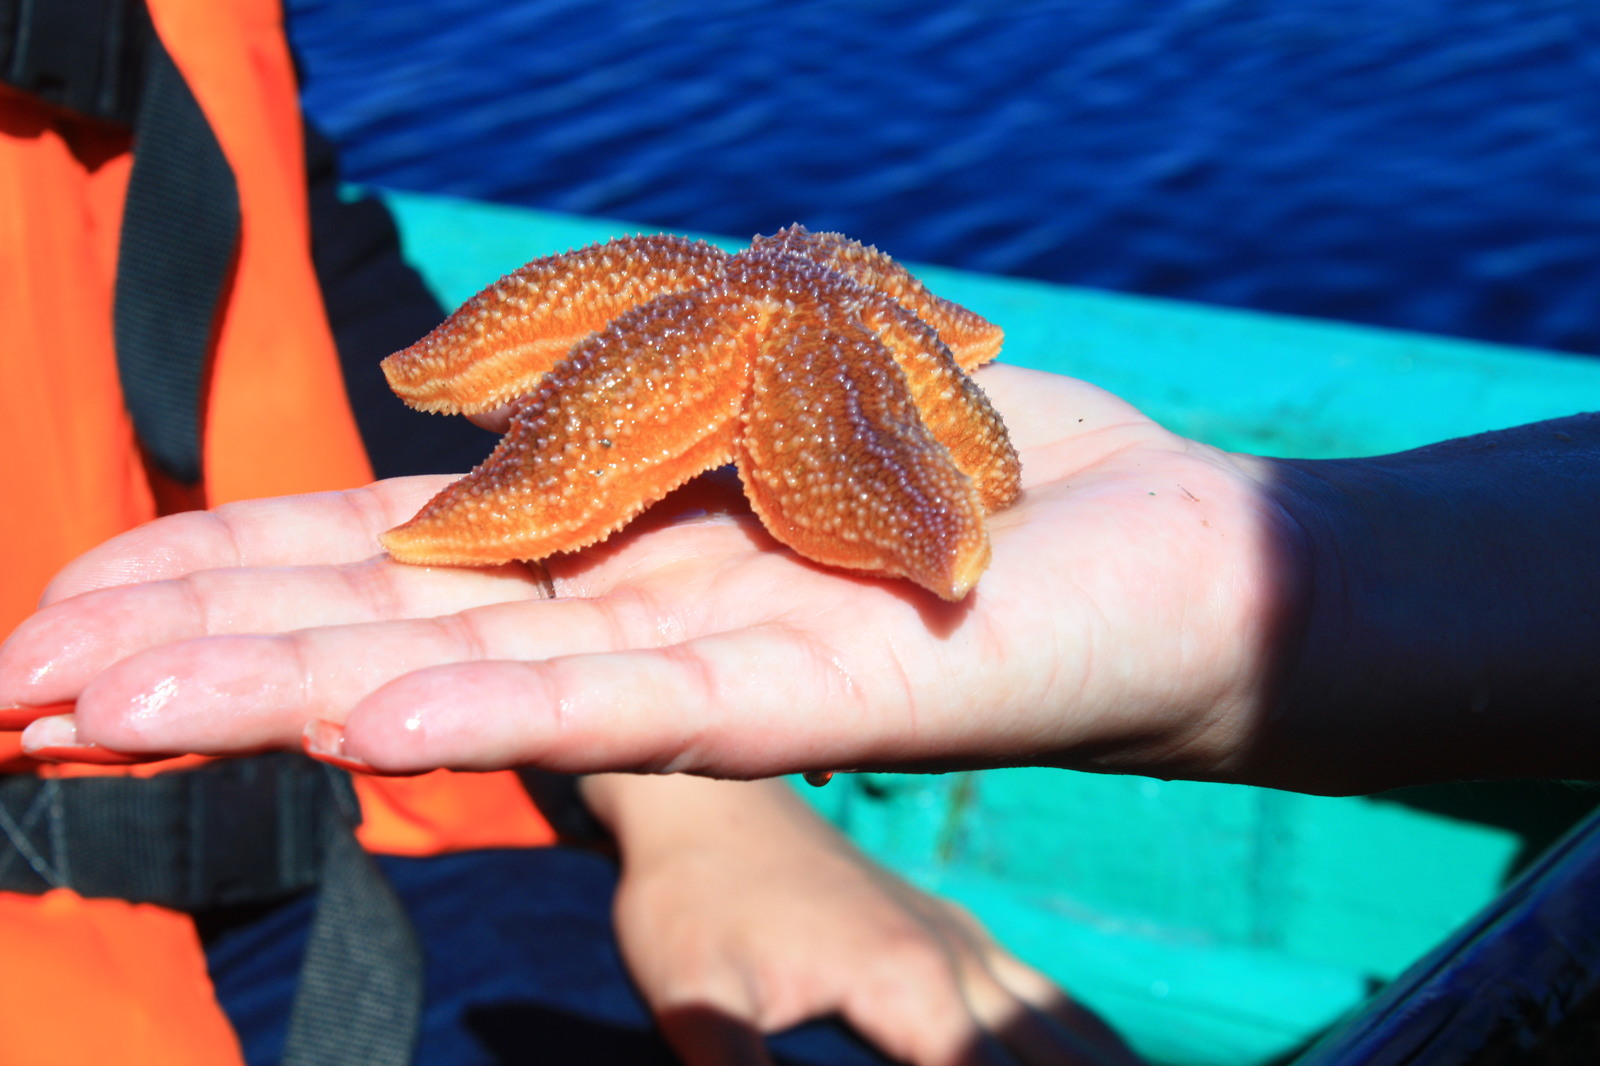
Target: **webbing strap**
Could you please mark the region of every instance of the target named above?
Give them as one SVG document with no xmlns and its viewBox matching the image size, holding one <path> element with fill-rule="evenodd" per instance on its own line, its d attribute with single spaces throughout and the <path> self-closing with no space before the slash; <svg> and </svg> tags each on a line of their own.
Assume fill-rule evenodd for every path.
<svg viewBox="0 0 1600 1066">
<path fill-rule="evenodd" d="M 132 129 L 133 162 L 121 231 L 114 299 L 114 340 L 124 400 L 137 436 L 151 464 L 182 486 L 198 485 L 202 472 L 202 400 L 207 361 L 222 298 L 231 279 L 240 231 L 240 210 L 235 177 L 198 103 L 154 30 L 143 0 L 0 0 L 0 80 L 52 105 L 88 118 Z"/>
<path fill-rule="evenodd" d="M 62 886 L 86 895 L 155 903 L 181 911 L 275 901 L 315 887 L 320 890 L 290 1021 L 284 1066 L 403 1066 L 410 1062 L 421 1012 L 422 954 L 403 905 L 382 872 L 353 836 L 359 809 L 347 774 L 296 755 L 273 754 L 218 762 L 150 778 L 108 777 L 43 779 L 30 775 L 0 775 L 0 889 L 36 894 Z"/>
<path fill-rule="evenodd" d="M 325 863 L 324 822 L 350 784 L 301 756 L 284 753 L 210 763 L 197 769 L 142 779 L 115 777 L 43 779 L 30 775 L 0 775 L 0 889 L 31 894 L 68 886 L 81 895 L 147 902 L 183 911 L 275 901 L 314 886 Z"/>
<path fill-rule="evenodd" d="M 133 162 L 122 225 L 114 303 L 114 336 L 124 399 L 136 432 L 154 466 L 182 485 L 196 485 L 201 477 L 202 388 L 219 306 L 233 266 L 240 228 L 238 195 L 234 175 L 195 98 L 157 36 L 150 33 L 142 95 L 134 127 Z"/>
<path fill-rule="evenodd" d="M 281 1066 L 391 1066 L 411 1062 L 422 1006 L 423 952 L 399 899 L 371 856 L 358 845 L 349 825 L 331 818 L 327 826 L 322 886 L 301 971 Z"/>
</svg>

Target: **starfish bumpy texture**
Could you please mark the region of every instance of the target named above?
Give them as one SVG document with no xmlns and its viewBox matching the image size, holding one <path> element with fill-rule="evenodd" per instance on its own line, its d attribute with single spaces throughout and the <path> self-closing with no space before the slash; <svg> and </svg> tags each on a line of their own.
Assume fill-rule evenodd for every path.
<svg viewBox="0 0 1600 1066">
<path fill-rule="evenodd" d="M 677 486 L 704 471 L 733 462 L 756 514 L 775 539 L 814 562 L 910 579 L 948 600 L 959 600 L 974 586 L 991 557 L 985 515 L 1012 502 L 1019 490 L 1020 464 L 999 416 L 967 372 L 997 355 L 1003 331 L 977 315 L 934 295 L 889 256 L 836 234 L 811 233 L 795 225 L 732 255 L 706 243 L 672 236 L 626 238 L 531 262 L 480 292 L 425 338 L 382 363 L 391 386 L 404 401 L 422 410 L 471 414 L 512 403 L 510 430 L 485 463 L 435 496 L 413 519 L 381 536 L 385 548 L 400 562 L 451 565 L 533 560 L 599 542 Z"/>
</svg>

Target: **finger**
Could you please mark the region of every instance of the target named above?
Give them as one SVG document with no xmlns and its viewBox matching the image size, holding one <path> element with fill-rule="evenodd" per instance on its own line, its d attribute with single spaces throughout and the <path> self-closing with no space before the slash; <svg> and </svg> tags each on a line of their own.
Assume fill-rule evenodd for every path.
<svg viewBox="0 0 1600 1066">
<path fill-rule="evenodd" d="M 977 1021 L 964 997 L 948 955 L 935 949 L 920 962 L 903 952 L 886 961 L 879 976 L 869 971 L 857 977 L 841 1007 L 841 1015 L 868 1041 L 894 1060 L 922 1066 L 1015 1066 L 1016 1058 Z"/>
<path fill-rule="evenodd" d="M 40 603 L 47 604 L 94 589 L 162 579 L 218 567 L 348 563 L 381 553 L 376 535 L 408 518 L 450 479 L 441 476 L 388 479 L 357 490 L 244 501 L 201 512 L 188 512 L 159 519 L 111 539 L 72 562 L 51 581 Z"/>
<path fill-rule="evenodd" d="M 1140 1060 L 1104 1021 L 1072 999 L 1051 979 L 1004 948 L 974 915 L 951 900 L 933 899 L 941 920 L 955 923 L 953 933 L 964 992 L 975 1016 L 1025 1063 L 1082 1063 L 1088 1066 L 1137 1066 Z"/>
<path fill-rule="evenodd" d="M 509 428 L 512 409 L 511 404 L 503 404 L 494 408 L 481 412 L 467 414 L 466 417 L 481 428 L 495 433 L 502 434 L 506 433 Z"/>
<path fill-rule="evenodd" d="M 23 734 L 24 750 L 33 758 L 48 762 L 71 762 L 98 765 L 122 766 L 159 760 L 161 756 L 128 755 L 83 742 L 77 737 L 74 716 L 68 713 L 41 718 Z"/>
<path fill-rule="evenodd" d="M 761 1033 L 748 1021 L 736 1012 L 708 1004 L 697 1003 L 659 1009 L 656 1013 L 656 1021 L 665 1039 L 686 1066 L 767 1066 L 771 1061 Z"/>
<path fill-rule="evenodd" d="M 1141 1060 L 1103 1020 L 1067 996 L 1049 977 L 1007 951 L 970 912 L 949 900 L 936 900 L 941 913 L 959 929 L 958 963 L 965 999 L 981 1025 L 1015 1053 L 1023 1063 L 1055 1064 L 1066 1063 L 1082 1066 L 1137 1066 Z"/>
<path fill-rule="evenodd" d="M 963 1061 L 1003 1061 L 1042 1066 L 1137 1066 L 1135 1057 L 1121 1058 L 1115 1052 L 1127 1050 L 1101 1022 L 1089 1015 L 1098 1027 L 1079 1029 L 1064 1025 L 1014 992 L 998 975 L 1002 964 L 1009 976 L 1045 1001 L 1047 991 L 1056 1002 L 1070 1002 L 1046 977 L 1009 954 L 971 914 L 955 903 L 913 892 L 904 898 L 931 934 L 931 942 L 943 945 L 938 954 L 919 965 L 902 965 L 901 971 L 940 977 L 918 991 L 921 1014 L 960 1020 L 932 1050 L 951 1047 L 964 1035 Z M 893 1013 L 879 1010 L 875 1013 L 891 1022 Z M 870 1027 L 880 1024 L 874 1019 L 861 1023 Z"/>
<path fill-rule="evenodd" d="M 381 557 L 343 566 L 202 570 L 167 580 L 89 592 L 55 604 L 24 622 L 0 649 L 0 707 L 31 706 L 74 700 L 91 679 L 117 661 L 149 648 L 197 637 L 245 633 L 271 633 L 303 628 L 452 614 L 481 605 L 539 595 L 537 576 L 519 565 L 480 570 L 441 570 L 403 566 Z"/>
<path fill-rule="evenodd" d="M 201 636 L 254 632 L 265 633 L 401 617 L 442 616 L 488 604 L 550 594 L 546 573 L 537 563 L 478 568 L 412 567 L 378 556 L 337 566 L 229 568 L 186 571 L 164 581 L 86 592 L 51 606 L 23 624 L 0 649 L 0 709 L 73 700 L 91 678 L 117 660 L 152 646 Z M 575 589 L 613 583 L 623 577 L 691 562 L 708 564 L 750 550 L 750 537 L 738 521 L 706 520 L 703 516 L 683 527 L 659 530 L 647 548 L 628 535 L 588 560 L 560 559 L 568 584 Z M 250 534 L 248 525 L 235 534 L 204 523 L 196 529 L 200 539 L 221 536 L 206 553 L 206 563 L 251 556 L 273 560 L 272 533 Z M 679 493 L 668 516 L 699 515 L 717 487 L 710 484 L 696 493 Z M 671 596 L 674 603 L 708 604 L 701 582 L 690 582 Z M 664 633 L 679 625 L 663 611 L 642 626 L 661 642 Z M 645 603 L 644 596 L 611 596 L 606 602 L 618 611 Z M 563 650 L 611 650 L 613 642 L 563 646 Z M 316 510 L 326 501 L 303 496 L 299 502 Z M 329 523 L 314 520 L 316 530 Z"/>
<path fill-rule="evenodd" d="M 313 719 L 341 723 L 350 709 L 385 684 L 414 671 L 438 665 L 509 659 L 537 659 L 649 637 L 633 632 L 622 613 L 606 608 L 621 601 L 571 601 L 540 603 L 496 603 L 444 616 L 322 627 L 282 634 L 216 636 L 165 644 L 112 663 L 90 680 L 78 696 L 75 710 L 82 738 L 124 752 L 189 752 L 207 754 L 299 745 L 304 726 Z M 408 713 L 413 720 L 428 713 L 420 704 Z M 478 713 L 464 707 L 468 719 Z"/>
<path fill-rule="evenodd" d="M 851 669 L 830 649 L 783 625 L 758 625 L 655 648 L 517 662 L 492 661 L 419 670 L 384 686 L 356 707 L 346 724 L 345 752 L 390 772 L 444 766 L 460 769 L 487 769 L 526 764 L 567 772 L 597 772 L 616 769 L 705 773 L 713 776 L 762 777 L 821 767 L 854 768 L 870 754 L 880 759 L 891 753 L 909 758 L 949 749 L 943 724 L 919 717 L 917 730 L 906 729 L 906 691 Z"/>
<path fill-rule="evenodd" d="M 1139 1066 L 1142 1060 L 1115 1030 L 1098 1015 L 1069 996 L 1045 975 L 998 948 L 996 954 L 988 960 L 990 972 L 1029 1012 L 1039 1023 L 1052 1029 L 1096 1066 Z"/>
<path fill-rule="evenodd" d="M 595 634 L 516 623 L 518 616 L 492 607 L 441 618 L 406 619 L 268 635 L 225 635 L 172 643 L 120 659 L 87 682 L 77 699 L 78 729 L 83 738 L 125 752 L 192 752 L 212 754 L 296 745 L 311 719 L 341 722 L 360 699 L 399 676 L 439 663 L 471 663 L 487 655 L 538 655 L 540 632 L 549 632 L 551 640 L 595 639 Z"/>
<path fill-rule="evenodd" d="M 982 967 L 963 975 L 963 986 L 969 1007 L 980 1026 L 1013 1053 L 1021 1063 L 1046 1066 L 1124 1066 L 1134 1061 L 1120 1056 L 1119 1051 L 1126 1051 L 1103 1023 L 1088 1028 L 1081 1026 L 1082 1018 L 1068 1024 L 1015 995 Z M 1085 1018 L 1099 1022 L 1085 1011 Z"/>
</svg>

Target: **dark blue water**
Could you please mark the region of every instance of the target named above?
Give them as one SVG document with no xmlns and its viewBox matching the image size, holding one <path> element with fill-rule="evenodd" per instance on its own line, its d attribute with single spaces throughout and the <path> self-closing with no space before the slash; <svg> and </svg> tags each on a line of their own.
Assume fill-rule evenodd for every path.
<svg viewBox="0 0 1600 1066">
<path fill-rule="evenodd" d="M 1591 0 L 856 0 L 525 0 L 289 0 L 291 33 L 305 66 L 308 109 L 346 147 L 349 178 L 739 236 L 794 222 L 847 232 L 901 257 L 1076 284 L 1600 354 L 1600 5 Z"/>
</svg>

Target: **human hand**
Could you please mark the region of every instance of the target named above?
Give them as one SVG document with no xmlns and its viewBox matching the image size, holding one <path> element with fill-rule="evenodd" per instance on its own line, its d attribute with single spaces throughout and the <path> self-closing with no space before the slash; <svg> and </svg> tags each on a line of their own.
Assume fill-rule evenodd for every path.
<svg viewBox="0 0 1600 1066">
<path fill-rule="evenodd" d="M 975 591 L 959 604 L 940 602 L 909 585 L 813 566 L 774 543 L 726 486 L 703 478 L 597 548 L 547 559 L 553 601 L 537 568 L 441 569 L 400 566 L 376 552 L 376 534 L 409 516 L 440 484 L 439 479 L 398 479 L 349 493 L 257 501 L 163 519 L 110 541 L 67 568 L 48 589 L 44 608 L 0 648 L 0 705 L 75 710 L 31 725 L 23 740 L 33 750 L 89 745 L 137 755 L 238 752 L 297 745 L 306 727 L 323 748 L 386 772 L 533 764 L 570 773 L 639 768 L 751 777 L 808 769 L 1043 763 L 1210 778 L 1248 773 L 1249 726 L 1271 676 L 1275 643 L 1296 595 L 1283 556 L 1294 527 L 1264 487 L 1261 461 L 1229 455 L 1170 434 L 1115 397 L 1072 379 L 996 365 L 979 373 L 1023 457 L 1024 496 L 990 519 L 994 560 Z"/>
<path fill-rule="evenodd" d="M 837 1015 L 893 1060 L 923 1066 L 1008 1063 L 1065 1066 L 1130 1066 L 1139 1060 L 1104 1023 L 994 941 L 968 913 L 926 894 L 868 860 L 779 782 L 718 782 L 683 776 L 603 775 L 584 779 L 585 799 L 617 839 L 623 867 L 615 905 L 615 926 L 628 968 L 667 1038 L 687 1066 L 769 1062 L 762 1036 L 814 1018 Z"/>
</svg>

